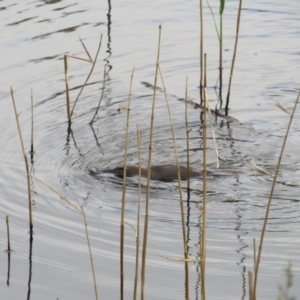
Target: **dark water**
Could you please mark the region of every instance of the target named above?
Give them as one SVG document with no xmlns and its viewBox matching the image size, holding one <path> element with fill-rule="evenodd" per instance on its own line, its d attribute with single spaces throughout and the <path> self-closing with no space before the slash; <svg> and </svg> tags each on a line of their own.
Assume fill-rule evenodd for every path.
<svg viewBox="0 0 300 300">
<path fill-rule="evenodd" d="M 152 90 L 142 85 L 141 81 L 153 83 L 157 47 L 158 25 L 162 23 L 161 67 L 170 97 L 173 120 L 176 130 L 178 154 L 183 163 L 186 158 L 184 104 L 177 99 L 184 96 L 186 76 L 188 76 L 189 97 L 198 102 L 199 68 L 199 10 L 197 1 L 184 4 L 180 1 L 140 3 L 140 1 L 87 1 L 79 3 L 68 1 L 0 1 L 1 49 L 0 87 L 1 173 L 0 180 L 1 210 L 1 248 L 6 249 L 5 215 L 10 214 L 12 249 L 9 287 L 7 287 L 7 255 L 4 251 L 1 256 L 1 293 L 3 299 L 20 299 L 28 296 L 29 262 L 28 205 L 24 163 L 14 117 L 9 88 L 13 85 L 26 149 L 30 151 L 30 89 L 33 88 L 35 120 L 34 137 L 35 150 L 33 174 L 76 203 L 74 192 L 86 211 L 96 271 L 100 299 L 113 299 L 119 297 L 119 233 L 121 197 L 121 181 L 111 176 L 94 179 L 87 172 L 90 168 L 114 166 L 123 160 L 126 112 L 117 108 L 127 105 L 131 71 L 135 67 L 133 84 L 129 150 L 129 162 L 137 163 L 136 123 L 142 132 L 142 159 L 147 162 Z M 214 123 L 223 168 L 241 168 L 241 175 L 212 180 L 208 183 L 207 258 L 207 294 L 209 299 L 248 299 L 247 271 L 253 269 L 253 238 L 259 239 L 272 180 L 269 176 L 258 173 L 247 165 L 247 159 L 274 172 L 289 117 L 275 106 L 277 100 L 291 110 L 299 88 L 299 2 L 294 0 L 287 4 L 280 1 L 258 1 L 244 4 L 237 57 L 232 86 L 230 115 L 240 121 L 229 124 L 218 118 Z M 90 299 L 94 297 L 93 281 L 82 215 L 40 183 L 33 181 L 34 213 L 34 235 L 30 299 Z M 299 234 L 300 230 L 299 191 L 300 168 L 299 159 L 299 113 L 297 112 L 290 134 L 273 200 L 265 241 L 259 277 L 258 294 L 261 299 L 276 299 L 278 282 L 284 283 L 283 269 L 291 259 L 296 281 L 290 293 L 300 297 L 300 283 Z M 160 255 L 182 257 L 182 242 L 178 191 L 176 183 L 151 182 L 150 223 L 146 294 L 152 299 L 182 299 L 184 295 L 183 264 L 162 259 Z M 67 53 L 83 57 L 87 57 L 79 41 L 80 35 L 94 58 L 101 32 L 103 36 L 102 46 L 94 72 L 75 109 L 71 133 L 67 132 L 63 55 Z M 157 97 L 153 151 L 153 162 L 175 161 L 173 145 L 164 96 L 160 91 Z M 205 8 L 205 50 L 208 56 L 208 90 L 211 107 L 215 106 L 217 97 L 213 88 L 218 76 L 218 42 L 209 9 Z M 224 20 L 224 81 L 226 90 L 234 42 L 237 7 L 236 1 L 226 1 Z M 188 227 L 190 257 L 197 257 L 199 250 L 198 225 L 200 213 L 202 183 L 193 180 Z M 132 297 L 135 249 L 135 233 L 128 225 L 126 229 L 126 246 L 125 285 L 126 299 Z M 201 164 L 202 155 L 199 137 L 199 111 L 189 106 L 191 160 L 194 165 Z M 91 67 L 89 63 L 77 60 L 69 60 L 69 74 L 72 102 L 75 98 Z M 136 227 L 137 194 L 136 181 L 133 177 L 128 184 L 126 211 L 126 222 Z M 104 65 L 107 69 L 107 80 L 99 116 L 92 129 L 89 124 L 101 95 Z M 196 265 L 191 264 L 191 299 L 196 299 L 198 292 L 198 271 Z M 208 163 L 215 164 L 213 143 L 209 132 Z M 142 190 L 142 209 L 146 191 Z"/>
</svg>

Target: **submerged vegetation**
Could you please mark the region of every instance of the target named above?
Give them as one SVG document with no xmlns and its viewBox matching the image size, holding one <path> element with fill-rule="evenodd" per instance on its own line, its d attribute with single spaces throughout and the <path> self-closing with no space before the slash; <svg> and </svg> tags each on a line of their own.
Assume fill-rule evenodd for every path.
<svg viewBox="0 0 300 300">
<path fill-rule="evenodd" d="M 181 262 L 184 266 L 184 275 L 185 299 L 190 299 L 190 279 L 189 262 L 198 264 L 199 274 L 199 283 L 201 299 L 207 299 L 206 284 L 206 242 L 207 238 L 206 227 L 206 222 L 209 212 L 206 205 L 207 195 L 207 150 L 209 141 L 207 137 L 208 131 L 211 129 L 216 157 L 216 168 L 219 168 L 219 153 L 212 120 L 212 114 L 222 117 L 229 123 L 235 119 L 228 115 L 230 89 L 236 55 L 242 4 L 241 0 L 238 11 L 236 37 L 229 81 L 225 114 L 222 113 L 222 94 L 223 74 L 222 56 L 223 48 L 222 44 L 223 38 L 223 15 L 225 8 L 225 0 L 220 0 L 220 25 L 219 30 L 216 26 L 220 47 L 219 56 L 219 91 L 220 111 L 210 108 L 206 84 L 206 59 L 202 39 L 200 58 L 201 65 L 200 76 L 200 104 L 196 104 L 188 100 L 188 78 L 186 83 L 184 103 L 185 107 L 185 128 L 187 161 L 186 170 L 191 167 L 190 163 L 189 134 L 190 130 L 187 109 L 189 103 L 202 110 L 199 119 L 199 142 L 202 148 L 202 168 L 203 178 L 202 193 L 199 200 L 199 222 L 197 226 L 199 230 L 199 251 L 196 258 L 189 256 L 187 231 L 186 226 L 187 221 L 181 179 L 187 179 L 188 183 L 187 194 L 187 201 L 189 201 L 190 185 L 189 170 L 186 177 L 181 178 L 180 165 L 177 150 L 175 129 L 173 124 L 171 108 L 160 62 L 160 51 L 163 27 L 159 26 L 157 54 L 155 65 L 155 75 L 153 85 L 147 85 L 153 89 L 152 105 L 148 153 L 147 181 L 145 201 L 143 235 L 140 234 L 141 212 L 141 179 L 142 175 L 141 160 L 141 134 L 137 124 L 137 137 L 138 183 L 137 222 L 135 226 L 131 224 L 136 233 L 135 268 L 133 299 L 137 299 L 140 291 L 140 299 L 146 299 L 145 290 L 147 267 L 148 233 L 151 225 L 149 221 L 152 161 L 153 130 L 155 121 L 155 113 L 156 95 L 160 79 L 164 92 L 172 136 L 178 182 L 179 203 L 173 205 L 178 205 L 180 211 L 183 247 L 181 257 L 168 257 L 168 259 Z M 68 132 L 72 129 L 72 118 L 76 104 L 93 71 L 96 64 L 102 41 L 101 35 L 95 58 L 93 59 L 82 40 L 80 40 L 88 58 L 83 58 L 70 55 L 64 55 L 64 62 Z M 101 298 L 98 294 L 96 275 L 88 229 L 88 222 L 85 211 L 75 193 L 74 194 L 77 204 L 62 195 L 49 185 L 31 174 L 22 136 L 18 113 L 14 97 L 13 89 L 11 87 L 11 95 L 14 107 L 16 121 L 25 162 L 28 190 L 30 242 L 33 242 L 33 232 L 31 188 L 33 179 L 43 184 L 74 209 L 82 214 L 85 230 L 90 259 L 95 291 L 95 299 Z M 249 300 L 259 299 L 257 288 L 263 244 L 272 200 L 283 153 L 300 96 L 299 92 L 292 112 L 278 103 L 279 108 L 289 115 L 289 122 L 283 142 L 271 188 L 261 232 L 258 249 L 254 246 L 254 262 L 253 271 L 248 272 L 248 280 Z M 124 251 L 125 245 L 126 180 L 129 140 L 130 113 L 135 108 L 131 108 L 132 85 L 134 78 L 134 68 L 131 75 L 127 106 L 122 108 L 127 114 L 124 149 L 122 194 L 120 220 L 120 300 L 124 299 L 125 280 L 126 276 L 124 267 L 125 261 Z M 92 64 L 90 71 L 78 94 L 72 106 L 69 92 L 68 71 L 68 58 L 80 59 Z M 286 286 L 279 286 L 279 293 L 278 300 L 295 300 L 289 294 L 289 290 L 293 283 L 293 276 L 290 263 L 285 271 L 287 280 Z M 102 92 L 98 103 L 94 108 L 93 115 L 89 124 L 92 127 L 96 119 L 103 98 L 106 79 L 106 70 L 104 68 Z M 33 128 L 32 130 L 31 156 L 33 162 Z M 202 1 L 200 0 L 200 16 L 202 16 Z M 140 240 L 142 249 L 142 254 L 140 259 Z M 63 183 L 69 188 L 68 182 Z M 203 24 L 200 30 L 203 31 Z"/>
</svg>

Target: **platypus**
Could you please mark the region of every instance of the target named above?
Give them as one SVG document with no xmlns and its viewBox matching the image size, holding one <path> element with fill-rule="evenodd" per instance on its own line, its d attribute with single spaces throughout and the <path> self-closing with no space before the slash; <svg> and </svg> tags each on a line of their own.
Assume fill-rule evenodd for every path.
<svg viewBox="0 0 300 300">
<path fill-rule="evenodd" d="M 175 164 L 166 163 L 164 164 L 151 165 L 151 180 L 157 180 L 166 182 L 171 181 L 178 180 L 177 169 L 177 165 Z M 118 177 L 123 178 L 123 166 L 119 166 L 112 169 L 94 170 L 89 171 L 92 176 L 96 176 L 102 173 L 108 173 L 113 174 Z M 211 169 L 206 171 L 208 176 L 225 176 L 232 175 L 240 173 L 240 171 L 233 169 L 219 169 L 211 170 Z M 129 177 L 138 176 L 139 172 L 139 166 L 134 164 L 129 164 L 126 168 L 126 176 Z M 202 178 L 203 171 L 196 167 L 190 166 L 189 171 L 189 178 Z M 185 164 L 179 164 L 180 170 L 181 180 L 188 180 L 188 170 Z M 141 177 L 147 178 L 148 174 L 148 170 L 145 166 L 141 166 Z"/>
</svg>

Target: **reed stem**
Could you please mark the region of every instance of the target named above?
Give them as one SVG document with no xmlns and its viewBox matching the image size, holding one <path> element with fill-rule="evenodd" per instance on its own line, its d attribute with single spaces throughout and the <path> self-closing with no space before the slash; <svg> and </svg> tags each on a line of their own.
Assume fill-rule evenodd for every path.
<svg viewBox="0 0 300 300">
<path fill-rule="evenodd" d="M 140 210 L 141 190 L 141 133 L 139 130 L 138 124 L 137 127 L 137 132 L 138 152 L 138 165 L 139 169 L 138 174 L 138 200 L 137 217 L 136 246 L 136 255 L 135 270 L 134 291 L 133 300 L 136 300 L 137 298 L 138 277 L 139 257 L 140 234 Z"/>
<path fill-rule="evenodd" d="M 200 106 L 202 106 L 203 102 L 203 49 L 204 45 L 203 32 L 203 25 L 204 27 L 203 18 L 203 1 L 201 0 L 199 0 L 200 8 Z"/>
<path fill-rule="evenodd" d="M 93 71 L 97 61 L 98 55 L 100 51 L 102 42 L 102 34 L 101 34 L 99 43 L 97 51 L 95 57 L 94 61 L 92 62 L 92 66 L 90 71 L 83 85 L 80 90 L 78 95 L 74 102 L 72 109 L 70 113 L 70 117 L 69 122 L 71 125 L 71 119 L 77 102 L 80 96 L 88 81 Z"/>
<path fill-rule="evenodd" d="M 280 166 L 283 154 L 287 140 L 290 128 L 293 120 L 297 105 L 299 101 L 300 95 L 300 90 L 299 88 L 299 92 L 295 102 L 293 110 L 291 115 L 289 121 L 286 133 L 284 138 L 283 143 L 278 161 L 276 168 L 275 176 L 274 176 L 268 202 L 266 211 L 262 230 L 261 235 L 256 264 L 254 280 L 253 293 L 253 299 L 256 300 L 256 291 L 258 275 L 259 267 L 261 256 L 264 238 L 265 233 L 270 209 L 275 187 L 276 182 Z"/>
<path fill-rule="evenodd" d="M 33 104 L 33 92 L 31 87 L 31 148 L 30 152 L 31 156 L 31 163 L 33 163 L 34 149 L 34 121 Z"/>
<path fill-rule="evenodd" d="M 207 137 L 206 128 L 206 122 L 207 100 L 207 96 L 206 87 L 204 87 L 204 100 L 203 121 L 203 207 L 202 228 L 201 255 L 201 299 L 204 300 L 206 299 L 205 280 L 206 255 L 206 141 Z M 204 59 L 206 60 L 206 55 L 205 53 Z M 206 68 L 205 70 L 205 75 L 206 73 Z"/>
<path fill-rule="evenodd" d="M 160 48 L 161 34 L 161 25 L 159 25 L 159 33 L 158 46 L 156 63 L 156 67 L 154 84 L 153 95 L 152 106 L 151 119 L 150 132 L 149 145 L 148 164 L 147 187 L 146 197 L 145 214 L 144 233 L 143 244 L 142 259 L 141 282 L 141 299 L 144 300 L 145 298 L 145 284 L 146 262 L 147 249 L 148 233 L 149 213 L 150 191 L 151 166 L 152 152 L 152 144 L 153 134 L 154 120 L 155 102 L 156 98 L 157 80 L 159 65 Z"/>
<path fill-rule="evenodd" d="M 187 199 L 188 203 L 190 199 L 190 158 L 189 151 L 190 153 L 189 142 L 189 133 L 190 131 L 188 127 L 188 110 L 187 106 L 188 94 L 188 76 L 186 79 L 185 99 L 185 116 L 186 134 L 186 138 L 187 156 L 187 175 L 188 173 L 187 180 Z"/>
<path fill-rule="evenodd" d="M 173 124 L 171 111 L 169 103 L 168 95 L 161 70 L 160 65 L 159 66 L 159 70 L 164 90 L 165 97 L 168 110 L 169 117 L 172 134 L 174 150 L 177 168 L 178 180 L 178 187 L 180 199 L 181 219 L 182 226 L 183 242 L 184 247 L 185 269 L 185 295 L 186 299 L 189 299 L 189 279 L 188 250 L 187 239 L 186 226 L 185 215 L 183 199 L 182 190 L 181 179 L 180 168 L 176 143 L 176 139 L 174 126 Z M 186 98 L 187 96 L 187 86 L 186 88 Z M 188 175 L 189 173 L 189 166 L 188 168 Z M 189 179 L 189 174 L 188 177 Z"/>
<path fill-rule="evenodd" d="M 91 126 L 92 124 L 93 123 L 95 118 L 98 113 L 98 111 L 100 107 L 103 97 L 105 88 L 106 74 L 106 66 L 104 67 L 103 80 L 103 85 L 101 95 L 99 100 L 98 105 L 96 109 L 95 113 L 90 123 Z"/>
<path fill-rule="evenodd" d="M 27 183 L 28 197 L 29 217 L 29 222 L 30 238 L 32 241 L 33 237 L 33 230 L 32 211 L 32 204 L 31 189 L 31 185 L 28 160 L 25 150 L 21 129 L 19 122 L 19 115 L 18 115 L 15 101 L 14 96 L 13 88 L 11 86 L 10 88 L 11 94 L 15 115 L 15 117 L 17 124 L 18 131 L 22 149 L 25 165 L 27 177 Z"/>
<path fill-rule="evenodd" d="M 126 131 L 125 138 L 124 156 L 123 173 L 122 197 L 121 219 L 120 232 L 120 287 L 120 292 L 121 300 L 125 299 L 124 298 L 124 237 L 125 233 L 124 231 L 125 213 L 126 191 L 126 182 L 127 160 L 128 145 L 129 133 L 129 124 L 130 112 L 131 94 L 134 71 L 134 68 L 133 68 L 131 76 L 129 94 L 128 98 L 127 115 Z"/>
<path fill-rule="evenodd" d="M 229 101 L 230 97 L 231 87 L 232 80 L 234 67 L 236 55 L 237 50 L 238 40 L 239 34 L 240 20 L 242 5 L 242 0 L 239 0 L 238 16 L 237 19 L 236 34 L 234 50 L 231 67 L 230 74 L 229 82 L 228 86 L 228 90 L 227 94 L 226 101 L 225 111 L 228 116 Z"/>
</svg>

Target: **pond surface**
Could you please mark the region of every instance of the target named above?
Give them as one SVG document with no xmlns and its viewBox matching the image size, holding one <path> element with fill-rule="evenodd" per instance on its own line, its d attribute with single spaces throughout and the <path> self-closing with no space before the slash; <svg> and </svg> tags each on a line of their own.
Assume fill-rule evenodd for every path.
<svg viewBox="0 0 300 300">
<path fill-rule="evenodd" d="M 186 162 L 184 103 L 178 99 L 184 96 L 187 75 L 189 97 L 199 103 L 199 3 L 195 1 L 154 1 L 142 3 L 138 1 L 7 1 L 0 1 L 1 48 L 0 89 L 1 170 L 0 185 L 1 249 L 7 249 L 5 216 L 9 214 L 12 252 L 8 285 L 7 253 L 2 251 L 0 277 L 2 299 L 94 299 L 93 280 L 82 214 L 37 181 L 33 181 L 33 208 L 34 238 L 32 252 L 31 278 L 29 274 L 29 239 L 27 190 L 24 163 L 14 115 L 9 86 L 13 86 L 26 149 L 30 152 L 31 126 L 30 92 L 33 88 L 34 114 L 34 160 L 31 173 L 77 204 L 74 193 L 86 212 L 100 299 L 117 299 L 119 295 L 119 251 L 122 180 L 112 176 L 90 177 L 88 170 L 95 167 L 104 168 L 117 165 L 123 161 L 126 111 L 117 109 L 127 104 L 131 72 L 135 66 L 132 94 L 128 161 L 135 164 L 138 160 L 137 153 L 136 124 L 140 127 L 142 139 L 142 161 L 147 164 L 152 91 L 140 82 L 154 82 L 158 35 L 158 26 L 162 23 L 161 66 L 169 96 L 176 133 L 180 162 Z M 299 2 L 295 0 L 285 2 L 277 0 L 243 3 L 240 36 L 231 92 L 230 115 L 239 121 L 229 123 L 220 118 L 213 120 L 223 168 L 239 168 L 240 175 L 211 179 L 208 183 L 207 224 L 207 299 L 243 299 L 248 299 L 248 270 L 253 271 L 253 238 L 258 243 L 272 181 L 270 176 L 259 173 L 247 164 L 248 160 L 270 171 L 275 170 L 289 117 L 274 105 L 278 101 L 291 110 L 299 89 L 300 57 Z M 283 270 L 291 259 L 295 281 L 290 293 L 300 298 L 300 211 L 299 112 L 296 111 L 275 192 L 265 239 L 258 283 L 259 299 L 275 299 L 278 293 L 277 284 L 286 282 Z M 146 284 L 146 297 L 153 299 L 184 299 L 184 267 L 182 263 L 169 261 L 160 255 L 182 257 L 182 236 L 177 182 L 165 183 L 152 181 Z M 72 132 L 68 133 L 63 58 L 65 54 L 87 57 L 79 40 L 80 36 L 94 58 L 102 32 L 103 38 L 98 63 L 74 110 Z M 175 161 L 172 137 L 163 93 L 158 91 L 153 146 L 153 163 Z M 204 48 L 207 55 L 208 91 L 211 108 L 218 104 L 214 86 L 218 76 L 218 42 L 211 14 L 205 4 Z M 191 182 L 192 190 L 187 221 L 189 256 L 197 259 L 199 252 L 199 220 L 201 216 L 202 182 L 195 179 Z M 227 1 L 224 16 L 224 96 L 226 91 L 234 43 L 238 1 Z M 135 232 L 126 225 L 125 240 L 125 299 L 132 298 L 135 255 Z M 200 168 L 202 159 L 199 112 L 191 104 L 188 108 L 190 133 L 191 163 Z M 69 59 L 69 79 L 71 102 L 75 99 L 92 66 L 88 62 Z M 137 179 L 132 177 L 128 182 L 125 220 L 136 227 L 137 198 Z M 199 296 L 199 271 L 196 264 L 190 264 L 190 284 L 191 300 Z M 104 66 L 107 71 L 104 95 L 97 119 L 92 128 L 88 125 L 101 97 Z M 209 132 L 208 158 L 210 165 L 215 163 L 213 143 Z M 143 212 L 146 192 L 142 189 L 142 208 Z M 218 7 L 211 3 L 217 19 Z"/>
</svg>

